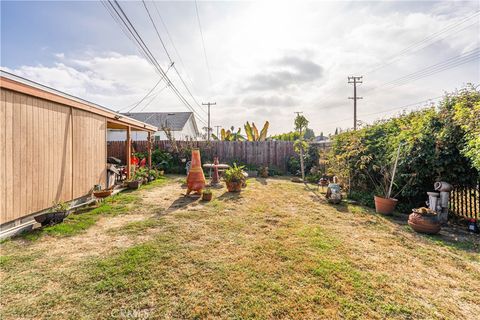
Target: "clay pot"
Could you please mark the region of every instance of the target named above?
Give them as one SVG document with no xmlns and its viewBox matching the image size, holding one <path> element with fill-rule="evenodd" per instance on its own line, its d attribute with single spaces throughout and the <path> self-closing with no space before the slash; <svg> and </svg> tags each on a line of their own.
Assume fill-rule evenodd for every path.
<svg viewBox="0 0 480 320">
<path fill-rule="evenodd" d="M 441 222 L 439 221 L 437 216 L 422 215 L 415 212 L 409 215 L 408 223 L 411 227 L 413 229 L 417 232 L 429 234 L 435 234 L 439 232 L 441 228 Z"/>
<path fill-rule="evenodd" d="M 213 194 L 211 193 L 202 193 L 202 200 L 205 201 L 211 201 L 213 196 Z"/>
<path fill-rule="evenodd" d="M 201 160 L 200 153 L 199 149 L 193 149 L 192 152 L 190 169 L 187 178 L 187 196 L 192 191 L 200 193 L 205 186 L 206 180 L 205 182 L 205 178 L 201 164 Z"/>
<path fill-rule="evenodd" d="M 397 199 L 389 198 L 389 199 L 377 196 L 374 196 L 375 206 L 376 212 L 379 213 L 383 214 L 388 215 L 392 214 L 395 208 L 398 201 Z"/>
<path fill-rule="evenodd" d="M 226 182 L 226 184 L 228 192 L 240 192 L 242 188 L 242 183 L 241 181 L 239 182 Z"/>
</svg>

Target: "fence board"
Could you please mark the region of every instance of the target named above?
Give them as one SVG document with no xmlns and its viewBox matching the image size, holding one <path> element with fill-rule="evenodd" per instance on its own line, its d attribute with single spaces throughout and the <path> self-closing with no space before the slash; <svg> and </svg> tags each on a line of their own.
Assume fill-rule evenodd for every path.
<svg viewBox="0 0 480 320">
<path fill-rule="evenodd" d="M 180 149 L 193 146 L 201 149 L 203 156 L 212 162 L 213 156 L 217 155 L 221 162 L 230 163 L 234 161 L 259 166 L 265 165 L 279 169 L 281 171 L 286 172 L 288 159 L 294 155 L 293 142 L 289 141 L 271 141 L 253 142 L 243 141 L 239 142 L 219 141 L 214 141 L 210 142 L 204 141 L 198 141 L 194 142 L 188 141 L 178 141 L 176 142 Z M 109 141 L 107 148 L 108 156 L 113 156 L 125 162 L 125 142 L 121 141 Z M 152 147 L 154 150 L 158 148 L 162 150 L 171 151 L 172 147 L 168 140 L 159 140 L 153 142 Z M 147 141 L 134 141 L 134 148 L 136 152 L 147 152 Z"/>
</svg>

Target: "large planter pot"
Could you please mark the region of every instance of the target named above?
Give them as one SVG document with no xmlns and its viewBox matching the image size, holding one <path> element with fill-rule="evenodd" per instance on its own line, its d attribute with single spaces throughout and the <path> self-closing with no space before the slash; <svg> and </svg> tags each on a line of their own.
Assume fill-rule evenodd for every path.
<svg viewBox="0 0 480 320">
<path fill-rule="evenodd" d="M 226 182 L 226 184 L 228 192 L 240 192 L 242 188 L 242 182 L 240 181 L 238 182 Z"/>
<path fill-rule="evenodd" d="M 375 206 L 376 212 L 379 213 L 383 214 L 388 215 L 392 214 L 395 208 L 398 201 L 397 199 L 389 198 L 389 199 L 377 196 L 374 196 Z"/>
<path fill-rule="evenodd" d="M 412 229 L 413 229 L 417 232 L 429 234 L 435 234 L 439 232 L 441 228 L 441 222 L 439 221 L 437 216 L 422 215 L 415 212 L 409 215 L 408 223 Z"/>
<path fill-rule="evenodd" d="M 128 184 L 128 188 L 131 189 L 138 189 L 142 182 L 142 180 L 136 180 L 132 181 L 129 181 Z"/>
<path fill-rule="evenodd" d="M 65 211 L 51 212 L 39 215 L 34 217 L 35 220 L 43 226 L 59 223 L 63 221 L 67 216 L 69 214 L 69 210 Z"/>
</svg>

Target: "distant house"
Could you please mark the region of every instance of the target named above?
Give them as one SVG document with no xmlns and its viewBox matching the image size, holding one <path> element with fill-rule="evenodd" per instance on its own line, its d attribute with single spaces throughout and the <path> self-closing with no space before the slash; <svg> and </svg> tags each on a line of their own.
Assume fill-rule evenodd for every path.
<svg viewBox="0 0 480 320">
<path fill-rule="evenodd" d="M 155 132 L 154 136 L 154 140 L 164 140 L 168 139 L 164 130 L 169 130 L 174 138 L 177 140 L 195 140 L 199 139 L 200 135 L 194 116 L 192 112 L 145 112 L 143 113 L 129 113 L 124 115 L 126 116 L 147 123 L 159 128 L 159 131 Z M 122 141 L 126 140 L 126 135 L 125 131 L 117 130 L 109 130 L 107 134 L 107 141 Z M 144 132 L 132 132 L 132 140 L 137 141 L 147 140 L 147 134 Z"/>
</svg>

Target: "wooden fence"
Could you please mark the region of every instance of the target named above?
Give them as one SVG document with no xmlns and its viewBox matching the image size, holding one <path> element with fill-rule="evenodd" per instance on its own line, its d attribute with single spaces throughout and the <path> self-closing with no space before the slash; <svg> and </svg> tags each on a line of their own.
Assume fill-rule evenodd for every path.
<svg viewBox="0 0 480 320">
<path fill-rule="evenodd" d="M 450 195 L 450 210 L 454 215 L 470 218 L 480 219 L 480 180 L 476 186 L 472 186 L 456 185 Z"/>
<path fill-rule="evenodd" d="M 182 149 L 194 147 L 200 148 L 202 154 L 202 158 L 212 162 L 213 156 L 218 156 L 221 163 L 230 163 L 234 162 L 259 166 L 264 165 L 286 172 L 288 159 L 295 154 L 292 141 L 274 141 L 252 142 L 243 141 L 239 142 L 219 141 L 176 141 L 178 148 Z M 125 141 L 111 141 L 107 143 L 108 156 L 112 156 L 120 159 L 125 162 Z M 152 149 L 154 150 L 158 148 L 162 150 L 172 151 L 174 147 L 170 141 L 161 140 L 153 142 Z M 131 143 L 136 152 L 145 152 L 147 149 L 147 141 L 135 141 Z"/>
</svg>

